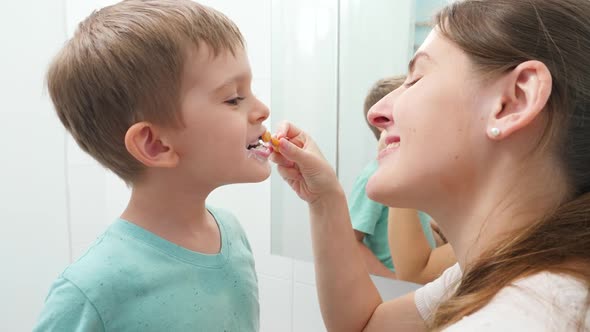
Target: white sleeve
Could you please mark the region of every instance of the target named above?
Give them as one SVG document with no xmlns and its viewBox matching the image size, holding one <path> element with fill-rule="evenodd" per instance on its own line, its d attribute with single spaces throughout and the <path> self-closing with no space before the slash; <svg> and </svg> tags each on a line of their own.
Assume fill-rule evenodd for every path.
<svg viewBox="0 0 590 332">
<path fill-rule="evenodd" d="M 582 331 L 590 331 L 590 311 L 586 307 L 588 293 L 587 286 L 583 283 L 572 278 L 557 274 L 541 273 L 517 281 L 499 291 L 488 304 L 473 314 L 464 317 L 460 320 L 444 329 L 445 332 L 459 332 L 476 331 L 480 332 L 509 331 L 527 332 L 548 331 L 574 331 L 579 329 L 578 323 L 586 324 L 582 327 Z"/>
<path fill-rule="evenodd" d="M 543 317 L 537 313 L 534 313 L 534 309 L 539 309 L 538 305 L 526 310 L 523 307 L 504 302 L 506 303 L 489 305 L 472 314 L 445 328 L 443 332 L 469 332 L 473 331 L 482 332 L 508 331 L 521 332 L 556 331 L 568 331 L 563 328 L 559 329 L 550 328 L 550 325 L 545 323 Z"/>
<path fill-rule="evenodd" d="M 449 297 L 455 289 L 462 276 L 462 272 L 458 263 L 447 269 L 440 277 L 415 291 L 415 304 L 423 320 L 427 321 L 440 302 Z"/>
</svg>

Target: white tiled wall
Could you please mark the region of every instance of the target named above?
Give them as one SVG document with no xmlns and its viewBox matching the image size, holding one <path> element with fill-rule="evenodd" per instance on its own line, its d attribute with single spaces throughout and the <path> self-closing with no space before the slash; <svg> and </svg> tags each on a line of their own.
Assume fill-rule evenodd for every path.
<svg viewBox="0 0 590 332">
<path fill-rule="evenodd" d="M 68 260 L 70 256 L 67 221 L 67 200 L 65 180 L 65 133 L 53 112 L 47 95 L 43 89 L 44 74 L 50 57 L 62 44 L 65 38 L 63 3 L 59 1 L 53 3 L 39 1 L 3 1 L 0 13 L 0 43 L 2 50 L 0 57 L 0 118 L 0 262 L 0 331 L 29 331 L 38 313 L 49 285 Z"/>
<path fill-rule="evenodd" d="M 337 136 L 338 124 L 337 120 L 338 100 L 338 42 L 339 38 L 338 23 L 339 0 L 300 0 L 296 1 L 272 1 L 271 35 L 272 53 L 271 59 L 272 83 L 272 125 L 276 126 L 286 119 L 302 128 L 314 138 L 327 161 L 334 167 L 337 162 Z M 299 198 L 282 180 L 275 172 L 271 177 L 272 204 L 271 209 L 272 223 L 271 227 L 272 233 L 271 251 L 275 253 L 297 258 L 311 260 L 312 254 L 310 229 L 306 203 Z"/>
<path fill-rule="evenodd" d="M 319 303 L 317 299 L 316 290 L 314 286 L 295 281 L 293 289 L 293 332 L 316 332 L 325 331 L 319 308 Z"/>
<path fill-rule="evenodd" d="M 372 85 L 378 80 L 390 75 L 401 75 L 406 73 L 408 63 L 411 57 L 413 40 L 414 0 L 376 0 L 368 1 L 340 0 L 341 5 L 347 3 L 340 10 L 340 57 L 339 80 L 340 84 L 339 105 L 339 149 L 338 172 L 339 179 L 346 193 L 350 194 L 357 177 L 370 161 L 375 160 L 377 153 L 377 141 L 368 126 L 363 111 L 364 99 Z"/>
</svg>

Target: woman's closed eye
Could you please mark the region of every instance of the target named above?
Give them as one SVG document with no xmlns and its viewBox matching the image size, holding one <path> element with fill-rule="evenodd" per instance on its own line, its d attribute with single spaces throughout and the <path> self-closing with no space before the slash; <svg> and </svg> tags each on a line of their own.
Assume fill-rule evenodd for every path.
<svg viewBox="0 0 590 332">
<path fill-rule="evenodd" d="M 244 97 L 236 97 L 225 101 L 224 103 L 225 103 L 232 106 L 238 106 L 240 102 L 244 100 L 246 98 Z"/>
<path fill-rule="evenodd" d="M 408 88 L 412 86 L 418 82 L 422 77 L 419 77 L 415 79 L 410 81 L 411 82 L 405 83 L 404 82 L 404 86 L 407 88 Z"/>
</svg>

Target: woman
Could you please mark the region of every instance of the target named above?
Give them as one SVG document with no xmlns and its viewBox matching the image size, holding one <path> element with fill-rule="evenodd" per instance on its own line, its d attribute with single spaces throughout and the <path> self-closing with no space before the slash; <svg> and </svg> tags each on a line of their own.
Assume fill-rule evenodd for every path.
<svg viewBox="0 0 590 332">
<path fill-rule="evenodd" d="M 365 270 L 355 247 L 344 195 L 335 175 L 309 136 L 288 123 L 278 130 L 281 154 L 274 155 L 280 173 L 310 208 L 319 297 L 325 324 L 330 331 L 442 330 L 455 331 L 517 330 L 522 331 L 561 331 L 590 329 L 589 293 L 590 271 L 590 55 L 590 0 L 468 0 L 453 3 L 437 14 L 435 28 L 411 61 L 405 86 L 391 93 L 372 108 L 368 116 L 370 122 L 386 131 L 387 148 L 379 154 L 379 167 L 366 186 L 369 197 L 386 205 L 425 211 L 435 219 L 455 251 L 458 264 L 450 268 L 438 279 L 414 293 L 383 303 Z M 426 152 L 430 163 L 422 162 Z"/>
</svg>

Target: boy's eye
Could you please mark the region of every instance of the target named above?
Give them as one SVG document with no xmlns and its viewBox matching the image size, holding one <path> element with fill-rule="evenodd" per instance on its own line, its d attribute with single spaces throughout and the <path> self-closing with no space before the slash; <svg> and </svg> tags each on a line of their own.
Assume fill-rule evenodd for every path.
<svg viewBox="0 0 590 332">
<path fill-rule="evenodd" d="M 237 97 L 225 101 L 226 104 L 234 106 L 240 105 L 238 104 L 246 98 L 243 97 Z"/>
</svg>

